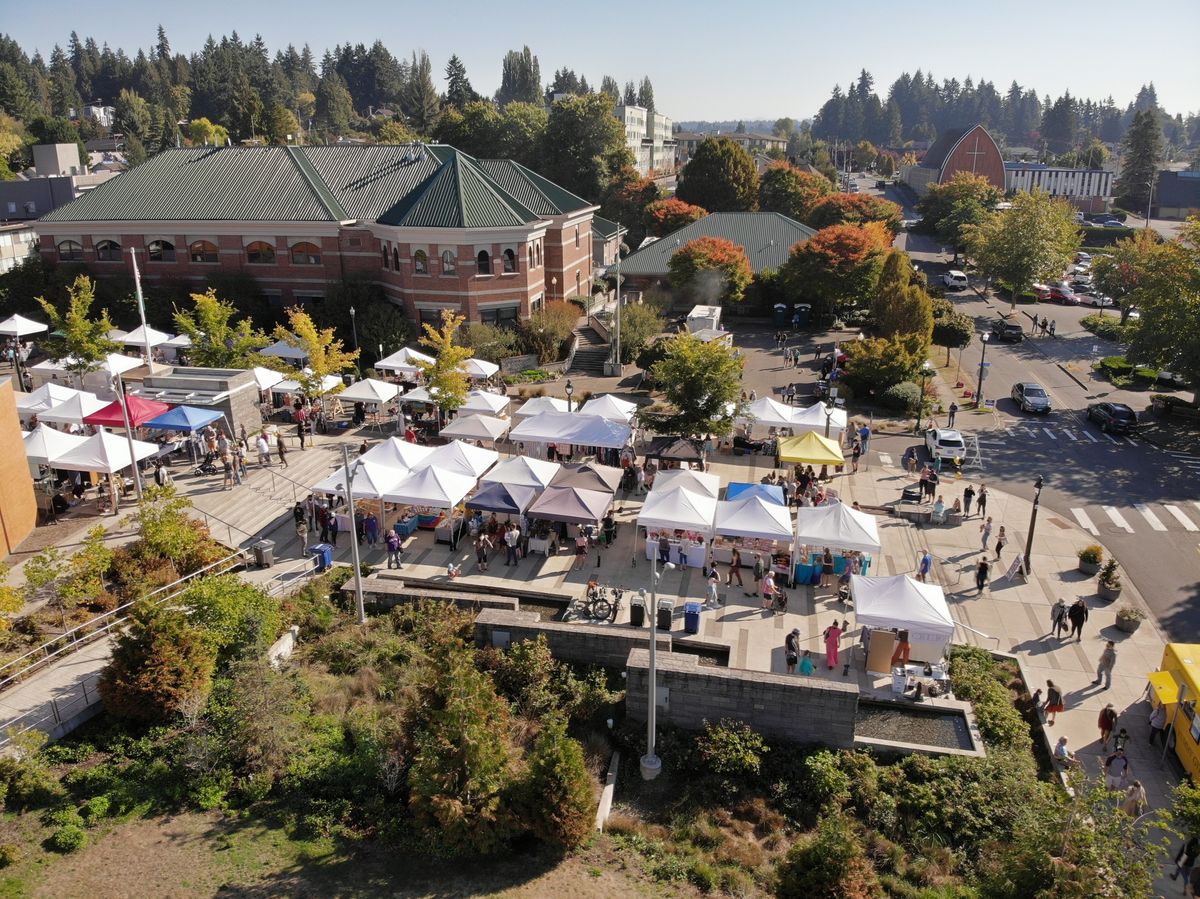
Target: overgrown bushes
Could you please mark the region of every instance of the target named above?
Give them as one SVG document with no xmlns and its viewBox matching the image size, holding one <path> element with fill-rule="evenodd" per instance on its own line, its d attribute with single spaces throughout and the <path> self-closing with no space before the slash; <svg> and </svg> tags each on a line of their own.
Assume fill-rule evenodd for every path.
<svg viewBox="0 0 1200 899">
<path fill-rule="evenodd" d="M 1081 318 L 1080 323 L 1087 330 L 1104 339 L 1123 344 L 1131 341 L 1140 323 L 1135 320 L 1122 325 L 1119 315 L 1109 314 L 1092 313 Z"/>
<path fill-rule="evenodd" d="M 989 747 L 1029 752 L 1030 736 L 1028 726 L 1014 705 L 1012 695 L 1005 681 L 1003 672 L 987 652 L 977 647 L 957 646 L 951 650 L 950 678 L 955 697 L 972 703 L 981 734 Z"/>
</svg>

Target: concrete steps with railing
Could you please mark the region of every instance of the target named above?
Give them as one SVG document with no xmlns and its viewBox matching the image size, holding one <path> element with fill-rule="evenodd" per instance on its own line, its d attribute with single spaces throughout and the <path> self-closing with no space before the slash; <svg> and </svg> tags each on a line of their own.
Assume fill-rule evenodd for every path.
<svg viewBox="0 0 1200 899">
<path fill-rule="evenodd" d="M 591 326 L 584 325 L 576 328 L 574 332 L 578 340 L 570 372 L 598 376 L 604 375 L 604 365 L 610 354 L 610 344 L 595 330 Z"/>
</svg>

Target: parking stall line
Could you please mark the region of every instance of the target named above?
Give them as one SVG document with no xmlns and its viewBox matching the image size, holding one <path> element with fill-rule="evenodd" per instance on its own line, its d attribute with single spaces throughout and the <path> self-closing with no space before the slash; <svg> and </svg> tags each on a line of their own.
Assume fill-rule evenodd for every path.
<svg viewBox="0 0 1200 899">
<path fill-rule="evenodd" d="M 1166 527 L 1153 511 L 1145 503 L 1135 503 L 1134 507 L 1147 521 L 1153 530 L 1158 531 L 1167 531 Z"/>
<path fill-rule="evenodd" d="M 1075 435 L 1073 431 L 1064 429 L 1063 433 L 1072 441 L 1076 441 L 1079 439 Z"/>
<path fill-rule="evenodd" d="M 1113 506 L 1104 506 L 1102 508 L 1114 525 L 1131 534 L 1135 532 L 1124 518 L 1122 514 Z"/>
<path fill-rule="evenodd" d="M 1102 432 L 1102 434 L 1109 442 L 1115 444 L 1120 443 L 1108 433 Z"/>
<path fill-rule="evenodd" d="M 1081 527 L 1095 536 L 1099 536 L 1098 530 L 1089 517 L 1084 509 L 1080 508 L 1072 508 L 1072 513 Z"/>
<path fill-rule="evenodd" d="M 1125 440 L 1129 445 L 1136 446 L 1138 445 L 1137 441 L 1130 437 L 1124 437 Z"/>
<path fill-rule="evenodd" d="M 1167 510 L 1187 531 L 1195 532 L 1200 530 L 1191 520 L 1184 515 L 1180 509 L 1173 505 L 1164 505 L 1163 508 Z"/>
<path fill-rule="evenodd" d="M 1081 432 L 1083 436 L 1093 443 L 1098 443 L 1097 439 L 1089 432 L 1085 430 Z"/>
<path fill-rule="evenodd" d="M 1056 440 L 1058 439 L 1056 434 L 1048 428 L 1042 428 L 1043 432 L 1049 437 Z"/>
</svg>

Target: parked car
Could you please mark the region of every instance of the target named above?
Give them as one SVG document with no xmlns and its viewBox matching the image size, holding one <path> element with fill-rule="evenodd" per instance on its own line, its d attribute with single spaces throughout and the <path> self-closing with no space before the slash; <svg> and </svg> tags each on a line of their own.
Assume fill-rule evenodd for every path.
<svg viewBox="0 0 1200 899">
<path fill-rule="evenodd" d="M 1106 308 L 1113 307 L 1115 304 L 1112 298 L 1102 294 L 1097 293 L 1081 294 L 1079 298 L 1083 304 L 1096 308 Z"/>
<path fill-rule="evenodd" d="M 1103 228 L 1122 228 L 1126 227 L 1122 222 L 1114 220 L 1110 220 L 1103 223 Z"/>
<path fill-rule="evenodd" d="M 1035 283 L 1031 285 L 1031 289 L 1035 297 L 1040 301 L 1046 301 L 1050 299 L 1050 289 L 1047 285 L 1039 283 Z"/>
<path fill-rule="evenodd" d="M 1106 402 L 1088 405 L 1086 418 L 1097 423 L 1102 431 L 1108 433 L 1127 434 L 1135 430 L 1137 426 L 1137 415 L 1127 404 Z"/>
<path fill-rule="evenodd" d="M 994 339 L 1001 342 L 1021 342 L 1025 336 L 1021 325 L 1017 321 L 1010 322 L 1001 320 L 994 323 L 991 329 L 991 334 Z"/>
<path fill-rule="evenodd" d="M 1091 254 L 1081 251 L 1076 254 L 1076 264 L 1083 264 L 1085 263 L 1090 265 L 1092 258 Z"/>
<path fill-rule="evenodd" d="M 1055 285 L 1050 288 L 1050 301 L 1057 302 L 1066 305 L 1078 305 L 1080 301 L 1069 285 L 1063 286 Z"/>
<path fill-rule="evenodd" d="M 1013 385 L 1010 396 L 1022 411 L 1034 413 L 1047 414 L 1052 410 L 1049 397 L 1045 390 L 1038 384 L 1034 382 L 1022 382 Z"/>
<path fill-rule="evenodd" d="M 1141 319 L 1140 311 L 1135 308 L 1131 308 L 1126 312 L 1125 317 L 1126 321 L 1137 321 Z"/>
<path fill-rule="evenodd" d="M 960 432 L 955 429 L 943 429 L 933 428 L 926 431 L 925 439 L 926 447 L 932 459 L 940 458 L 944 460 L 952 460 L 956 458 L 961 458 L 965 455 L 966 447 Z"/>
<path fill-rule="evenodd" d="M 883 180 L 876 180 L 876 188 L 882 190 L 886 189 L 890 182 Z"/>
<path fill-rule="evenodd" d="M 1077 294 L 1090 292 L 1093 288 L 1093 284 L 1090 279 L 1077 278 L 1071 281 L 1070 285 L 1071 291 Z"/>
<path fill-rule="evenodd" d="M 969 286 L 969 282 L 965 273 L 957 270 L 952 270 L 945 273 L 942 278 L 943 284 L 948 287 L 955 289 L 967 289 Z"/>
</svg>

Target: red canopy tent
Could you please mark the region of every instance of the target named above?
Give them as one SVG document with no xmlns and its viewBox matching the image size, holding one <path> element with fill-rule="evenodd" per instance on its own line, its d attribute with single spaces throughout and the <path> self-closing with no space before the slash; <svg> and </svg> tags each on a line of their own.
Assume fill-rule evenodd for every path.
<svg viewBox="0 0 1200 899">
<path fill-rule="evenodd" d="M 128 409 L 129 423 L 131 427 L 139 427 L 144 423 L 168 411 L 171 407 L 165 403 L 126 394 L 125 398 Z M 125 428 L 125 420 L 119 399 L 114 401 L 84 418 L 83 423 L 91 425 L 118 428 Z"/>
</svg>

